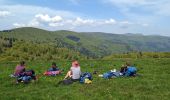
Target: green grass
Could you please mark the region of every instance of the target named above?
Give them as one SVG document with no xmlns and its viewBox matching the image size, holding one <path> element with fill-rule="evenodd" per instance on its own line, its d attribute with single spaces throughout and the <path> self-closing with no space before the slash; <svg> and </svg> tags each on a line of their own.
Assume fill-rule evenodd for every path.
<svg viewBox="0 0 170 100">
<path fill-rule="evenodd" d="M 31 62 L 27 62 L 28 69 L 34 69 L 39 77 L 38 81 L 34 83 L 26 84 L 15 84 L 15 79 L 8 77 L 13 71 L 15 67 L 18 62 L 0 62 L 0 100 L 17 100 L 28 99 L 35 100 L 37 99 L 42 100 L 46 99 L 47 100 L 169 100 L 170 96 L 170 59 L 116 59 L 111 61 L 102 60 L 98 60 L 80 61 L 82 72 L 92 72 L 95 70 L 99 70 L 98 74 L 101 74 L 115 68 L 119 69 L 122 64 L 127 60 L 132 62 L 136 65 L 139 70 L 138 72 L 142 76 L 133 78 L 124 78 L 104 79 L 97 76 L 99 75 L 93 75 L 93 79 L 92 84 L 81 84 L 77 82 L 67 86 L 62 86 L 64 85 L 57 86 L 57 83 L 64 78 L 64 76 L 69 69 L 71 65 L 71 61 L 57 61 L 58 66 L 64 70 L 63 74 L 55 77 L 51 77 L 41 76 L 43 72 L 49 68 L 51 62 L 37 61 Z"/>
</svg>

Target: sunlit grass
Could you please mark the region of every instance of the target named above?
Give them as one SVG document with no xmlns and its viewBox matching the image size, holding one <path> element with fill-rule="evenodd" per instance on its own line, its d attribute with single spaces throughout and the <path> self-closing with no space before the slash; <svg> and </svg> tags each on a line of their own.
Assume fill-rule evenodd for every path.
<svg viewBox="0 0 170 100">
<path fill-rule="evenodd" d="M 13 71 L 17 63 L 18 62 L 0 62 L 0 100 L 13 99 L 30 99 L 35 100 L 33 99 L 66 100 L 92 100 L 90 99 L 99 100 L 133 100 L 131 99 L 138 100 L 168 100 L 170 97 L 170 79 L 169 81 L 170 73 L 170 59 L 130 59 L 130 61 L 136 65 L 139 70 L 138 73 L 142 76 L 138 77 L 128 78 L 124 78 L 104 79 L 97 76 L 114 68 L 119 69 L 120 67 L 127 60 L 121 59 L 116 60 L 105 61 L 100 60 L 80 61 L 82 72 L 89 72 L 93 73 L 94 69 L 98 71 L 98 74 L 93 75 L 93 79 L 92 84 L 82 84 L 78 82 L 72 84 L 67 86 L 59 85 L 58 87 L 57 83 L 64 78 L 64 76 L 69 69 L 71 65 L 71 61 L 56 61 L 59 67 L 64 70 L 63 74 L 55 77 L 47 77 L 42 75 L 43 72 L 48 69 L 52 62 L 37 61 L 31 62 L 27 62 L 27 69 L 34 69 L 39 77 L 38 81 L 34 83 L 26 84 L 15 84 L 15 79 L 8 77 Z"/>
</svg>

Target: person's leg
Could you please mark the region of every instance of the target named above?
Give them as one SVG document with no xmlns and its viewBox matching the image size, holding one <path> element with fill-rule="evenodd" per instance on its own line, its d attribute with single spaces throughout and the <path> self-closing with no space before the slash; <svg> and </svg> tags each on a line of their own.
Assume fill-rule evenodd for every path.
<svg viewBox="0 0 170 100">
<path fill-rule="evenodd" d="M 73 79 L 71 78 L 72 81 L 75 82 L 79 81 L 81 79 Z"/>
<path fill-rule="evenodd" d="M 69 78 L 67 77 L 71 77 L 71 71 L 68 71 L 64 79 Z"/>
</svg>

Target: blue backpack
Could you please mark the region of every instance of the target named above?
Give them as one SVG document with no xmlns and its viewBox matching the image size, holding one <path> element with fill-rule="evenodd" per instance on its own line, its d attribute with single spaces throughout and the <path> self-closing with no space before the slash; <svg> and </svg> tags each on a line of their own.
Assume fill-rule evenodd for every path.
<svg viewBox="0 0 170 100">
<path fill-rule="evenodd" d="M 125 76 L 134 76 L 136 74 L 137 68 L 132 66 L 129 66 L 126 71 L 125 74 Z"/>
<path fill-rule="evenodd" d="M 86 78 L 89 78 L 87 79 L 92 80 L 92 74 L 88 72 L 84 72 L 86 73 L 81 74 L 80 79 L 80 83 L 84 83 Z"/>
</svg>

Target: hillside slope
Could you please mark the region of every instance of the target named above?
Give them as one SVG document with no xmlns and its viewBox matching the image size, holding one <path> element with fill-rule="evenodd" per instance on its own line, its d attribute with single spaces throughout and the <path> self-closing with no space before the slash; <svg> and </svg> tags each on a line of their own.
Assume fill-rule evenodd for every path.
<svg viewBox="0 0 170 100">
<path fill-rule="evenodd" d="M 90 57 L 95 57 L 93 58 L 109 55 L 113 53 L 121 53 L 135 51 L 139 51 L 152 52 L 150 51 L 159 52 L 166 52 L 170 51 L 170 37 L 158 36 L 149 36 L 130 34 L 123 34 L 125 35 L 119 34 L 112 34 L 96 32 L 78 32 L 80 33 L 69 31 L 64 30 L 58 31 L 50 31 L 29 27 L 23 27 L 25 28 L 20 28 L 14 29 L 7 31 L 1 31 L 0 33 L 0 37 L 3 38 L 12 38 L 16 40 L 37 43 L 46 43 L 52 45 L 53 45 L 58 48 L 67 48 L 76 51 L 80 52 L 82 54 L 86 55 Z"/>
</svg>

